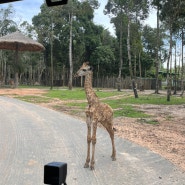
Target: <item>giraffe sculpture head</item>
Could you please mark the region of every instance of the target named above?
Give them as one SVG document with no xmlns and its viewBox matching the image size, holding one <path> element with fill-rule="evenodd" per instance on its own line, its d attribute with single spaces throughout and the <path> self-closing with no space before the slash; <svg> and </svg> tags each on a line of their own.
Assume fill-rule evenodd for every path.
<svg viewBox="0 0 185 185">
<path fill-rule="evenodd" d="M 89 62 L 84 62 L 83 64 L 77 72 L 75 76 L 75 77 L 84 76 L 89 75 L 87 74 L 92 74 L 92 70 L 93 70 L 92 66 L 89 65 Z"/>
</svg>

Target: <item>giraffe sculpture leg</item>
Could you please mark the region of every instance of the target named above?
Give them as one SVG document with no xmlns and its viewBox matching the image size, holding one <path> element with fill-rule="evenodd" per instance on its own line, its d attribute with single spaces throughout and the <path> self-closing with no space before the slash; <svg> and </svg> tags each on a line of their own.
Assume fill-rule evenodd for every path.
<svg viewBox="0 0 185 185">
<path fill-rule="evenodd" d="M 114 141 L 114 130 L 112 129 L 110 130 L 108 130 L 111 140 L 112 144 L 112 153 L 111 157 L 114 162 L 116 159 L 116 153 Z"/>
<path fill-rule="evenodd" d="M 93 125 L 92 141 L 92 153 L 91 162 L 90 166 L 91 170 L 94 170 L 95 160 L 95 152 L 96 138 L 97 124 L 96 120 L 95 122 L 94 120 L 92 125 Z"/>
<path fill-rule="evenodd" d="M 87 131 L 87 156 L 86 161 L 84 167 L 84 168 L 88 168 L 89 167 L 90 157 L 90 152 L 91 138 L 91 118 L 89 112 L 90 111 L 86 111 L 86 117 Z"/>
<path fill-rule="evenodd" d="M 114 140 L 114 131 L 112 127 L 112 124 L 108 124 L 108 127 L 107 125 L 106 129 L 108 132 L 110 136 L 112 144 L 112 153 L 111 157 L 114 162 L 116 159 L 116 152 Z"/>
<path fill-rule="evenodd" d="M 90 169 L 93 170 L 94 170 L 95 158 L 94 160 L 95 156 L 95 151 L 96 139 L 97 123 L 96 121 L 92 121 L 92 117 L 90 113 L 91 112 L 87 110 L 86 112 L 86 116 L 87 130 L 87 156 L 86 161 L 84 167 L 84 168 L 88 168 L 89 166 L 89 161 L 90 163 Z M 92 156 L 90 160 L 90 153 L 91 141 L 92 143 Z M 93 127 L 92 130 L 92 136 L 91 133 L 91 127 Z"/>
</svg>

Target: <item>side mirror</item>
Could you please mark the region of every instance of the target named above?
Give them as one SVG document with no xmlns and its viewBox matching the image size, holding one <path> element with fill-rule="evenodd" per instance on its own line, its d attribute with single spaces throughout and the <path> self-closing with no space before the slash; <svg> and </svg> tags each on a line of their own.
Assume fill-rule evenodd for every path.
<svg viewBox="0 0 185 185">
<path fill-rule="evenodd" d="M 47 7 L 48 5 L 49 7 L 52 6 L 64 5 L 67 4 L 68 0 L 46 0 Z"/>
</svg>

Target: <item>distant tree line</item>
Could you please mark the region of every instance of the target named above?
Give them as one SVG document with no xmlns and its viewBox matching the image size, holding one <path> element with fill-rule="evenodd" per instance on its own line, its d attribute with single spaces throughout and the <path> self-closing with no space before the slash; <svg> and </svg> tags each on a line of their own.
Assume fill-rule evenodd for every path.
<svg viewBox="0 0 185 185">
<path fill-rule="evenodd" d="M 94 69 L 94 75 L 96 78 L 106 76 L 112 76 L 117 77 L 118 83 L 120 78 L 129 76 L 132 80 L 138 77 L 156 77 L 156 86 L 155 93 L 159 93 L 158 79 L 162 78 L 159 72 L 164 69 L 163 62 L 167 63 L 166 68 L 168 89 L 167 100 L 170 100 L 172 72 L 176 74 L 174 78 L 176 82 L 179 78 L 182 82 L 182 94 L 184 90 L 183 82 L 184 78 L 184 64 L 183 55 L 185 20 L 185 2 L 180 0 L 124 0 L 120 1 L 112 0 L 108 0 L 103 13 L 111 17 L 111 21 L 115 28 L 115 36 L 102 26 L 94 23 L 93 20 L 95 11 L 99 6 L 100 1 L 94 0 L 89 0 L 83 1 L 73 0 L 61 8 L 61 6 L 48 8 L 44 2 L 40 8 L 41 12 L 37 15 L 33 15 L 32 25 L 25 21 L 18 23 L 12 20 L 13 14 L 17 14 L 15 13 L 12 5 L 5 9 L 0 9 L 0 35 L 3 36 L 18 30 L 42 43 L 46 49 L 44 53 L 21 53 L 21 61 L 17 67 L 19 68 L 20 83 L 34 84 L 35 82 L 53 86 L 55 81 L 68 82 L 68 87 L 72 90 L 72 77 L 75 72 L 84 61 L 89 61 Z M 13 61 L 13 54 L 9 51 L 0 51 L 0 79 L 1 83 L 6 83 L 13 78 L 13 71 L 15 67 Z M 156 13 L 156 21 L 157 27 L 153 28 L 143 23 L 148 16 L 151 9 L 155 9 Z M 177 93 L 175 88 L 174 93 Z"/>
</svg>

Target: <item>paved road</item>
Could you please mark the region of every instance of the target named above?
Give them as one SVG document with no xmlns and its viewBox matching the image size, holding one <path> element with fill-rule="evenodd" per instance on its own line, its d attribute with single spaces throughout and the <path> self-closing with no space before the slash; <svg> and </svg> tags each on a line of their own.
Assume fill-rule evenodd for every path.
<svg viewBox="0 0 185 185">
<path fill-rule="evenodd" d="M 0 185 L 43 185 L 43 171 L 45 164 L 55 161 L 68 163 L 68 169 L 67 184 L 70 185 L 185 185 L 185 174 L 173 166 L 170 162 L 146 149 L 121 138 L 116 138 L 117 156 L 117 161 L 112 162 L 110 157 L 111 151 L 111 145 L 109 136 L 104 130 L 98 129 L 97 135 L 96 158 L 96 162 L 95 171 L 91 171 L 83 168 L 86 155 L 86 125 L 80 121 L 64 114 L 60 113 L 25 102 L 5 97 L 0 97 Z"/>
</svg>

